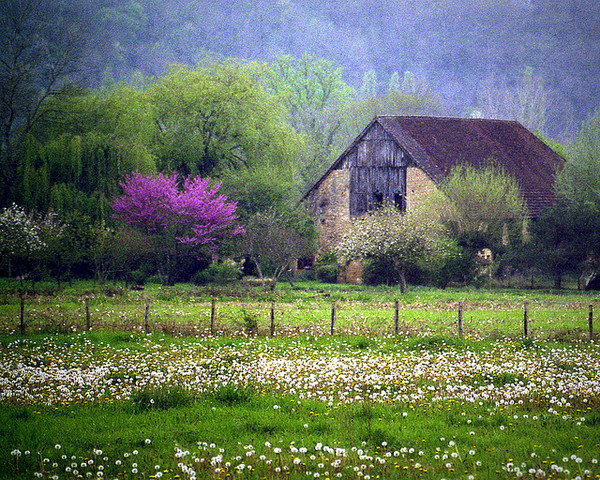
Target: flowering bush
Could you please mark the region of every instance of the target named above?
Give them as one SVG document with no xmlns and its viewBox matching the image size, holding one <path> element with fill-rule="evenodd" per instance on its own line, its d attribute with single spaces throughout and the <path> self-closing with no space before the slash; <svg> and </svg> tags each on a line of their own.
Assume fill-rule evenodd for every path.
<svg viewBox="0 0 600 480">
<path fill-rule="evenodd" d="M 229 235 L 236 235 L 243 232 L 243 228 L 237 224 L 236 202 L 229 202 L 225 196 L 217 194 L 221 183 L 211 184 L 211 178 L 188 177 L 184 180 L 180 191 L 178 175 L 174 174 L 169 177 L 159 174 L 155 177 L 134 173 L 125 177 L 124 181 L 120 183 L 125 193 L 111 204 L 117 217 L 129 225 L 141 227 L 149 233 L 166 233 L 170 228 L 178 242 L 194 246 L 207 245 L 213 250 L 222 239 Z"/>
<path fill-rule="evenodd" d="M 441 224 L 421 209 L 417 209 L 404 213 L 390 205 L 385 205 L 364 217 L 356 219 L 353 223 L 349 232 L 336 247 L 336 254 L 344 261 L 359 259 L 372 259 L 388 261 L 396 266 L 399 272 L 400 285 L 404 291 L 405 279 L 404 274 L 407 267 L 412 264 L 429 262 L 444 253 L 444 243 L 440 242 L 443 232 Z"/>
<path fill-rule="evenodd" d="M 116 217 L 131 226 L 139 228 L 152 237 L 156 243 L 155 248 L 165 256 L 160 262 L 161 268 L 167 268 L 167 282 L 171 283 L 177 260 L 182 254 L 181 246 L 192 247 L 197 255 L 202 251 L 197 248 L 202 247 L 205 252 L 214 254 L 223 240 L 232 235 L 238 235 L 245 230 L 237 224 L 236 203 L 230 201 L 223 195 L 218 194 L 221 183 L 211 184 L 211 178 L 188 177 L 181 182 L 176 174 L 169 176 L 159 174 L 154 177 L 136 173 L 126 176 L 121 184 L 124 194 L 115 199 L 112 205 Z"/>
</svg>

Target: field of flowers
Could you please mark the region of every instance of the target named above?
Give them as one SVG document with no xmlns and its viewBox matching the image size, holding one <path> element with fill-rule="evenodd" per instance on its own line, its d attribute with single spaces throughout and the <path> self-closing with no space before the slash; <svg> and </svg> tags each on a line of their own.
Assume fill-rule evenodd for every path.
<svg viewBox="0 0 600 480">
<path fill-rule="evenodd" d="M 66 335 L 0 336 L 0 478 L 527 478 L 600 478 L 600 347 L 595 342 L 553 343 L 529 339 L 468 340 L 430 335 L 411 338 L 302 336 L 237 338 L 225 337 L 180 338 L 166 335 L 116 332 L 90 332 Z"/>
</svg>

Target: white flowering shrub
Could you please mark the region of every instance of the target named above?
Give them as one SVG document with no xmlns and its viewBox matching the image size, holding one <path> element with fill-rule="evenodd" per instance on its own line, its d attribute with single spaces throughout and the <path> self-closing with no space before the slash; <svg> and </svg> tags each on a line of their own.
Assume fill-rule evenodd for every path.
<svg viewBox="0 0 600 480">
<path fill-rule="evenodd" d="M 57 214 L 50 212 L 42 217 L 32 212 L 28 213 L 23 207 L 13 204 L 11 206 L 3 209 L 0 213 L 0 254 L 8 260 L 9 277 L 12 273 L 12 267 L 16 269 L 18 274 L 22 274 L 27 264 L 37 260 L 43 260 L 43 253 L 47 250 L 53 250 L 56 243 L 63 235 L 65 224 L 60 221 Z"/>
<path fill-rule="evenodd" d="M 40 236 L 40 224 L 37 222 L 32 214 L 28 214 L 23 207 L 14 204 L 0 211 L 0 250 L 3 255 L 16 256 L 25 256 L 42 249 L 45 245 Z"/>
<path fill-rule="evenodd" d="M 444 230 L 441 224 L 434 215 L 429 214 L 425 209 L 416 208 L 404 214 L 392 205 L 384 205 L 383 207 L 371 212 L 365 216 L 354 220 L 349 233 L 342 238 L 335 251 L 336 255 L 344 262 L 359 259 L 371 259 L 388 261 L 394 264 L 399 271 L 401 288 L 405 287 L 404 271 L 408 266 L 417 264 L 424 265 L 434 262 L 439 256 L 445 254 Z"/>
</svg>

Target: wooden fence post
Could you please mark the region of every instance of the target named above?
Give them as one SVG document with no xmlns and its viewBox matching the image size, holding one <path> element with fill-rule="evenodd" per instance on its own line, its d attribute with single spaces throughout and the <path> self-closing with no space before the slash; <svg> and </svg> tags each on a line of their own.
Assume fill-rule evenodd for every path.
<svg viewBox="0 0 600 480">
<path fill-rule="evenodd" d="M 275 302 L 273 299 L 271 303 L 270 316 L 270 335 L 272 338 L 275 334 L 275 307 L 274 309 Z"/>
<path fill-rule="evenodd" d="M 399 302 L 397 299 L 395 302 L 394 325 L 394 332 L 396 336 L 399 334 Z"/>
<path fill-rule="evenodd" d="M 151 299 L 147 298 L 145 304 L 144 326 L 145 332 L 149 334 L 149 314 L 150 304 L 150 300 Z"/>
<path fill-rule="evenodd" d="M 211 301 L 211 306 L 210 327 L 210 332 L 212 336 L 214 333 L 215 326 L 216 308 L 216 302 L 214 298 Z"/>
<path fill-rule="evenodd" d="M 332 302 L 331 318 L 330 335 L 334 336 L 334 328 L 336 313 L 336 303 L 334 302 Z"/>
<path fill-rule="evenodd" d="M 588 319 L 589 333 L 589 341 L 592 342 L 593 340 L 593 306 L 591 303 L 589 306 L 589 315 Z"/>
<path fill-rule="evenodd" d="M 528 339 L 529 333 L 529 321 L 528 308 L 528 304 L 526 301 L 524 304 L 524 315 L 523 317 L 524 321 L 523 326 L 524 330 L 524 337 Z"/>
<path fill-rule="evenodd" d="M 89 297 L 86 296 L 84 300 L 85 306 L 86 326 L 86 330 L 90 331 L 90 318 L 89 301 Z"/>
<path fill-rule="evenodd" d="M 25 309 L 25 302 L 24 295 L 22 292 L 20 295 L 20 332 L 21 334 L 25 334 L 25 313 L 24 315 Z"/>
<path fill-rule="evenodd" d="M 458 334 L 460 338 L 463 338 L 463 302 L 459 302 L 458 307 Z"/>
</svg>

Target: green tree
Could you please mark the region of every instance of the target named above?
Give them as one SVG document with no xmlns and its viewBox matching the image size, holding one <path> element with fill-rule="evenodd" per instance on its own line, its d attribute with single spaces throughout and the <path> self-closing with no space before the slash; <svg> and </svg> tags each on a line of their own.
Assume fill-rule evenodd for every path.
<svg viewBox="0 0 600 480">
<path fill-rule="evenodd" d="M 45 22 L 44 15 L 39 9 L 37 2 L 30 0 L 16 1 L 2 0 L 0 8 L 0 204 L 6 205 L 15 198 L 18 181 L 19 162 L 23 154 L 23 149 L 33 128 L 46 123 L 48 110 L 43 108 L 50 99 L 70 95 L 74 90 L 68 82 L 68 76 L 74 73 L 79 63 L 79 44 L 77 37 L 65 31 L 49 31 L 49 23 Z"/>
<path fill-rule="evenodd" d="M 341 111 L 353 99 L 354 91 L 342 80 L 342 69 L 334 67 L 331 62 L 305 53 L 300 59 L 290 56 L 280 56 L 271 65 L 267 72 L 266 79 L 267 88 L 282 101 L 288 110 L 290 122 L 297 132 L 305 136 L 306 141 L 301 156 L 300 174 L 305 185 L 314 181 L 327 165 L 333 161 L 333 156 L 337 153 L 334 149 L 341 125 Z"/>
<path fill-rule="evenodd" d="M 431 201 L 433 202 L 442 222 L 446 227 L 453 238 L 466 245 L 471 244 L 475 249 L 489 248 L 496 251 L 504 244 L 522 239 L 525 223 L 525 203 L 516 181 L 497 168 L 493 167 L 476 168 L 468 165 L 459 165 L 453 169 L 440 186 L 439 193 L 433 194 Z"/>
<path fill-rule="evenodd" d="M 150 151 L 152 136 L 152 121 L 151 110 L 142 92 L 130 86 L 119 84 L 88 93 L 47 101 L 43 109 L 50 122 L 48 126 L 34 128 L 27 138 L 18 171 L 20 201 L 28 208 L 43 211 L 51 208 L 62 216 L 78 213 L 89 216 L 94 220 L 110 221 L 110 213 L 107 200 L 118 192 L 118 181 L 123 175 L 132 171 L 151 172 L 156 170 L 155 160 Z"/>
<path fill-rule="evenodd" d="M 532 227 L 532 241 L 534 248 L 533 254 L 536 261 L 535 265 L 541 270 L 553 276 L 555 288 L 562 288 L 562 280 L 565 274 L 575 274 L 581 279 L 587 276 L 589 280 L 594 277 L 600 267 L 600 216 L 595 208 L 591 204 L 582 202 L 572 202 L 561 198 L 553 207 L 543 212 Z"/>
<path fill-rule="evenodd" d="M 245 233 L 241 235 L 236 247 L 237 253 L 250 259 L 256 266 L 263 288 L 267 288 L 266 274 L 270 274 L 270 289 L 274 290 L 281 275 L 292 270 L 296 261 L 301 258 L 311 257 L 314 252 L 316 235 L 314 225 L 308 213 L 299 207 L 293 208 L 271 209 L 255 213 L 248 218 L 245 225 Z M 265 266 L 270 265 L 270 271 L 265 273 Z"/>
<path fill-rule="evenodd" d="M 544 223 L 537 226 L 537 236 L 543 248 L 542 254 L 550 257 L 546 264 L 555 276 L 555 284 L 560 287 L 561 277 L 566 272 L 577 272 L 579 276 L 587 274 L 590 279 L 598 275 L 600 268 L 600 186 L 600 108 L 583 124 L 574 146 L 562 171 L 558 173 L 556 180 L 556 188 L 560 199 L 551 211 L 545 213 Z"/>
<path fill-rule="evenodd" d="M 590 204 L 600 213 L 600 107 L 588 120 L 584 122 L 563 170 L 558 173 L 556 185 L 559 195 L 574 203 Z"/>
<path fill-rule="evenodd" d="M 256 165 L 285 165 L 294 169 L 299 141 L 297 136 L 286 122 L 285 111 L 276 98 L 267 94 L 262 84 L 263 68 L 256 64 L 245 64 L 231 60 L 218 61 L 209 60 L 192 69 L 182 65 L 173 65 L 165 76 L 155 78 L 148 87 L 147 94 L 155 115 L 155 130 L 154 151 L 157 155 L 160 169 L 168 171 L 176 170 L 183 175 L 208 175 L 217 176 L 228 168 L 250 167 Z"/>
</svg>

